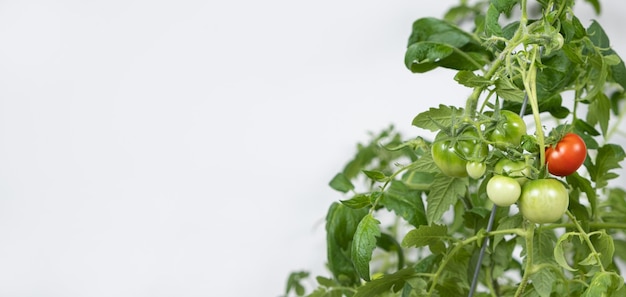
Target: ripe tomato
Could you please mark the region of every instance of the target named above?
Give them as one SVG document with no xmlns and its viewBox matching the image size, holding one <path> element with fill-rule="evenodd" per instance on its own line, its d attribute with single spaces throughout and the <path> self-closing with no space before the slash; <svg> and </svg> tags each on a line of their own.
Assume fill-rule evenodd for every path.
<svg viewBox="0 0 626 297">
<path fill-rule="evenodd" d="M 557 176 L 566 176 L 575 172 L 584 162 L 586 158 L 587 152 L 586 146 L 581 137 L 573 133 L 567 133 L 555 146 L 551 146 L 546 149 L 546 164 L 550 173 Z"/>
<path fill-rule="evenodd" d="M 466 168 L 468 158 L 475 159 L 484 158 L 488 153 L 488 146 L 479 140 L 476 131 L 472 130 L 467 130 L 460 134 L 456 141 L 452 139 L 446 139 L 446 135 L 441 132 L 437 135 L 431 149 L 432 156 L 435 163 L 441 170 L 446 175 L 454 177 L 466 177 L 468 174 Z"/>
<path fill-rule="evenodd" d="M 519 183 L 513 178 L 501 175 L 496 175 L 491 178 L 487 184 L 486 190 L 488 198 L 495 204 L 502 207 L 510 206 L 511 205 L 518 201 L 521 193 L 521 187 Z"/>
<path fill-rule="evenodd" d="M 519 146 L 521 142 L 522 136 L 526 134 L 527 130 L 527 126 L 521 117 L 512 111 L 506 110 L 501 110 L 500 113 L 501 118 L 493 131 L 488 134 L 488 139 L 493 142 L 496 147 L 500 149 L 505 150 L 507 146 Z"/>
<path fill-rule="evenodd" d="M 569 197 L 568 192 L 564 185 L 555 179 L 541 179 L 529 181 L 522 187 L 522 192 L 519 201 L 519 208 L 522 215 L 532 223 L 551 223 L 560 219 L 568 208 L 569 202 Z"/>
<path fill-rule="evenodd" d="M 531 169 L 529 165 L 527 165 L 525 161 L 515 161 L 503 158 L 498 161 L 494 167 L 494 173 L 508 176 L 516 179 L 521 186 L 530 179 L 528 179 L 531 175 Z"/>
</svg>

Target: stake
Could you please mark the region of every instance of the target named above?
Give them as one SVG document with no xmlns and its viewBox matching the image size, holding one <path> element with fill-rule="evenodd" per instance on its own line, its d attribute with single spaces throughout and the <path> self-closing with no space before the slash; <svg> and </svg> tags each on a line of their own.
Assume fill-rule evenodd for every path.
<svg viewBox="0 0 626 297">
<path fill-rule="evenodd" d="M 476 265 L 468 297 L 472 297 L 476 289 L 477 284 L 478 280 L 478 276 L 481 268 L 481 264 L 486 250 L 486 248 L 489 242 L 489 237 L 486 236 L 483 241 Z M 495 214 L 498 207 L 494 204 L 491 211 L 486 231 L 491 232 L 493 227 L 493 223 L 495 219 Z M 528 98 L 526 92 L 524 98 L 520 111 L 520 117 L 524 117 L 526 106 L 527 106 Z"/>
</svg>

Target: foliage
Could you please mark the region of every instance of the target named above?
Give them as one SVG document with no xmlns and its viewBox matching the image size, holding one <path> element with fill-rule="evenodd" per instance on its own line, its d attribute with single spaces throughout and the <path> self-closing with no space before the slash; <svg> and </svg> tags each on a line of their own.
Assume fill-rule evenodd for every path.
<svg viewBox="0 0 626 297">
<path fill-rule="evenodd" d="M 488 1 L 463 1 L 446 12 L 443 18 L 421 18 L 413 23 L 405 58 L 406 68 L 416 74 L 443 68 L 456 72 L 455 81 L 472 90 L 464 106 L 435 106 L 417 114 L 412 123 L 415 127 L 440 134 L 448 144 L 445 148 L 463 162 L 485 164 L 486 173 L 447 175 L 437 154 L 433 157 L 431 140 L 418 136 L 406 140 L 391 127 L 373 136 L 370 143 L 358 145 L 356 155 L 328 184 L 343 198 L 331 205 L 326 216 L 328 276 L 317 276 L 315 287 L 308 293 L 303 282 L 310 275 L 303 270 L 289 275 L 285 295 L 348 297 L 377 296 L 541 296 L 626 296 L 626 288 L 619 263 L 626 260 L 626 190 L 612 185 L 626 156 L 622 147 L 610 142 L 623 116 L 622 109 L 626 85 L 626 68 L 624 62 L 610 46 L 609 38 L 597 20 L 585 25 L 574 15 L 575 0 L 492 0 Z M 498 175 L 510 176 L 509 183 L 519 182 L 522 192 L 537 183 L 531 180 L 551 179 L 557 186 L 544 186 L 546 192 L 565 185 L 568 200 L 566 212 L 550 213 L 550 222 L 533 223 L 519 211 L 518 204 L 495 207 L 487 196 L 487 183 Z M 545 150 L 560 141 L 568 133 L 575 133 L 583 139 L 587 148 L 587 155 L 582 167 L 566 177 L 554 176 L 547 171 Z M 503 127 L 510 112 L 523 115 L 529 131 L 509 142 L 499 139 L 497 144 L 490 135 Z M 476 149 L 458 149 L 468 144 L 489 147 L 487 154 L 472 153 Z M 586 0 L 598 14 L 602 11 L 598 0 Z M 502 169 L 503 160 L 516 166 L 514 171 Z M 545 212 L 559 211 L 545 206 Z"/>
</svg>

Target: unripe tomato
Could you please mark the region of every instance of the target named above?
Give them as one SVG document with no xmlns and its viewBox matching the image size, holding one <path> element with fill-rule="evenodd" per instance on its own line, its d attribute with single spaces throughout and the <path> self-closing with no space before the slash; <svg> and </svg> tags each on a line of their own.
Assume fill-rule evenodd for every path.
<svg viewBox="0 0 626 297">
<path fill-rule="evenodd" d="M 500 116 L 504 119 L 499 122 L 494 130 L 489 134 L 488 139 L 493 142 L 496 147 L 504 150 L 508 146 L 519 146 L 521 142 L 522 136 L 526 134 L 527 130 L 527 126 L 521 117 L 517 114 L 508 110 L 500 110 Z"/>
<path fill-rule="evenodd" d="M 485 163 L 476 161 L 469 161 L 471 162 L 467 162 L 466 167 L 467 174 L 472 178 L 474 179 L 478 179 L 482 177 L 485 173 L 486 171 L 486 167 Z"/>
<path fill-rule="evenodd" d="M 509 159 L 503 158 L 498 161 L 494 167 L 494 172 L 497 174 L 505 175 L 516 179 L 520 185 L 524 185 L 528 179 L 531 175 L 531 168 L 527 165 L 525 161 L 513 161 Z"/>
<path fill-rule="evenodd" d="M 494 175 L 489 181 L 486 188 L 487 195 L 490 200 L 495 204 L 502 207 L 510 206 L 511 205 L 518 201 L 521 193 L 521 187 L 519 183 L 513 178 L 500 175 Z"/>
<path fill-rule="evenodd" d="M 467 177 L 467 173 L 466 166 L 468 158 L 478 159 L 487 155 L 488 153 L 488 146 L 478 140 L 476 131 L 472 130 L 467 130 L 460 134 L 459 138 L 453 143 L 453 139 L 444 139 L 445 135 L 442 131 L 437 135 L 431 149 L 432 156 L 435 163 L 441 170 L 446 175 L 454 177 Z"/>
<path fill-rule="evenodd" d="M 546 149 L 546 164 L 550 173 L 557 176 L 566 176 L 576 172 L 579 167 L 583 164 L 586 158 L 587 152 L 586 146 L 581 137 L 573 133 L 567 133 L 555 146 L 551 146 Z"/>
<path fill-rule="evenodd" d="M 561 218 L 567 209 L 569 204 L 569 197 L 568 192 L 564 185 L 555 179 L 541 179 L 529 181 L 522 187 L 522 192 L 519 201 L 519 209 L 523 216 L 531 222 L 542 224 L 555 222 Z"/>
</svg>

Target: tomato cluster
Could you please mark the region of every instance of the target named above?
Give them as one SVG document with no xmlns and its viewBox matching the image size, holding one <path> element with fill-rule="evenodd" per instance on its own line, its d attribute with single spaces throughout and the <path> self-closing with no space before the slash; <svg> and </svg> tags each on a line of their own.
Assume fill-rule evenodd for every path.
<svg viewBox="0 0 626 297">
<path fill-rule="evenodd" d="M 463 178 L 468 176 L 479 181 L 488 172 L 485 189 L 488 199 L 498 206 L 507 207 L 517 203 L 521 213 L 528 221 L 539 224 L 557 222 L 563 215 L 569 206 L 569 194 L 565 185 L 557 179 L 545 177 L 545 172 L 540 171 L 533 155 L 523 154 L 522 141 L 527 132 L 526 124 L 519 115 L 507 110 L 501 110 L 495 120 L 483 131 L 475 129 L 475 125 L 471 125 L 453 137 L 442 131 L 437 135 L 431 149 L 434 162 L 443 173 L 452 177 Z M 547 171 L 552 175 L 561 177 L 573 174 L 584 163 L 587 153 L 587 149 L 582 138 L 575 133 L 567 133 L 554 144 L 545 149 Z M 499 153 L 490 153 L 489 146 Z"/>
</svg>

